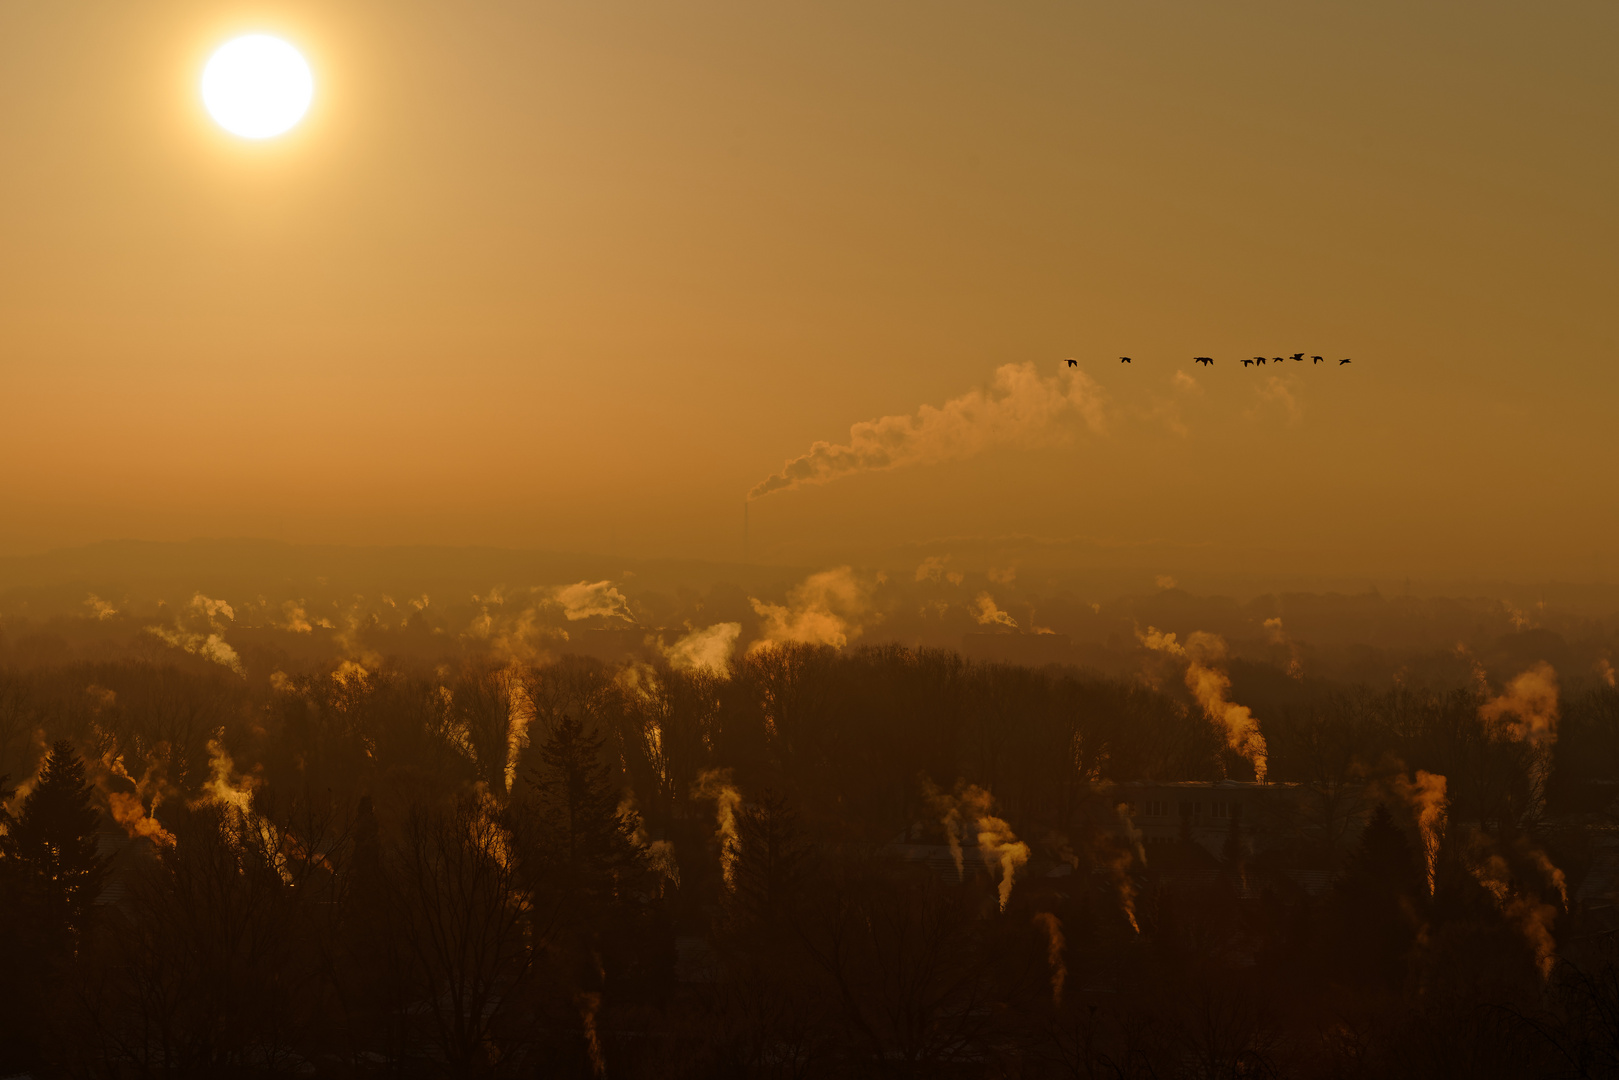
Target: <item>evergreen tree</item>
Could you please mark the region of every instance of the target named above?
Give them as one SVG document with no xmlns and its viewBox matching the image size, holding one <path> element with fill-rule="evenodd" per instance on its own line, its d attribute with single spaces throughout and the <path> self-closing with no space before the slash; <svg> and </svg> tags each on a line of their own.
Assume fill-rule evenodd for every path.
<svg viewBox="0 0 1619 1080">
<path fill-rule="evenodd" d="M 100 813 L 91 803 L 92 789 L 85 781 L 84 763 L 68 741 L 56 741 L 47 757 L 39 782 L 24 798 L 14 821 L 10 822 L 0 846 L 14 884 L 27 904 L 37 910 L 44 933 L 51 936 L 61 932 L 71 941 L 81 934 L 104 881 L 108 860 L 97 855 Z"/>
<path fill-rule="evenodd" d="M 774 922 L 785 913 L 802 887 L 812 852 L 802 837 L 797 815 L 786 798 L 778 793 L 767 791 L 741 809 L 737 815 L 738 841 L 734 911 L 745 922 L 767 924 Z"/>
<path fill-rule="evenodd" d="M 1405 974 L 1406 958 L 1416 938 L 1419 906 L 1424 893 L 1422 871 L 1412 845 L 1385 806 L 1379 803 L 1335 888 L 1343 970 L 1353 978 L 1390 989 L 1396 988 Z"/>
<path fill-rule="evenodd" d="M 636 823 L 632 815 L 620 810 L 621 800 L 603 753 L 604 738 L 570 716 L 564 716 L 540 749 L 541 766 L 530 776 L 540 795 L 538 828 L 529 845 L 552 883 L 575 907 L 622 898 L 648 888 L 648 870 L 642 848 L 636 841 Z"/>
</svg>

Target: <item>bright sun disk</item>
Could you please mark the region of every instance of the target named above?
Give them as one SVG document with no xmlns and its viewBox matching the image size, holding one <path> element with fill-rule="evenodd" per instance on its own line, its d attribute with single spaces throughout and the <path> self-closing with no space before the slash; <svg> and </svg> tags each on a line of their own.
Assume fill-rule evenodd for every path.
<svg viewBox="0 0 1619 1080">
<path fill-rule="evenodd" d="M 268 35 L 256 34 L 232 39 L 213 53 L 202 74 L 201 94 L 208 112 L 223 129 L 242 138 L 265 139 L 285 133 L 303 118 L 312 100 L 314 85 L 310 69 L 298 51 L 285 41 Z"/>
</svg>

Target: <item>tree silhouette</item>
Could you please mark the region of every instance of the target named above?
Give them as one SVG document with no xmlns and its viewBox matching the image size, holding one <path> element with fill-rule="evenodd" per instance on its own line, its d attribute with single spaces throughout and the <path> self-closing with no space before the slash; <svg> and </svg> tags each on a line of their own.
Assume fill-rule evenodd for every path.
<svg viewBox="0 0 1619 1080">
<path fill-rule="evenodd" d="M 733 906 L 736 916 L 747 924 L 769 924 L 775 922 L 800 892 L 812 850 L 803 838 L 797 815 L 786 797 L 777 792 L 767 791 L 743 807 L 737 815 L 738 845 Z"/>
<path fill-rule="evenodd" d="M 8 825 L 0 847 L 25 903 L 35 908 L 41 918 L 40 931 L 53 939 L 61 934 L 67 947 L 82 934 L 95 901 L 101 891 L 109 860 L 99 856 L 97 835 L 101 814 L 91 803 L 92 787 L 85 782 L 84 764 L 70 743 L 61 739 L 50 750 L 37 785 L 23 799 L 15 820 Z"/>
<path fill-rule="evenodd" d="M 1342 967 L 1349 977 L 1394 990 L 1403 978 L 1407 956 L 1416 938 L 1419 897 L 1424 893 L 1422 871 L 1412 845 L 1384 804 L 1378 803 L 1337 886 L 1336 899 L 1341 929 Z"/>
<path fill-rule="evenodd" d="M 643 850 L 636 842 L 636 822 L 631 814 L 620 809 L 621 795 L 612 783 L 611 770 L 603 755 L 604 738 L 570 716 L 563 716 L 539 751 L 542 765 L 529 776 L 540 797 L 527 837 L 530 857 L 543 867 L 550 882 L 563 892 L 567 917 L 585 917 L 598 903 L 626 898 L 627 893 L 650 886 Z"/>
</svg>

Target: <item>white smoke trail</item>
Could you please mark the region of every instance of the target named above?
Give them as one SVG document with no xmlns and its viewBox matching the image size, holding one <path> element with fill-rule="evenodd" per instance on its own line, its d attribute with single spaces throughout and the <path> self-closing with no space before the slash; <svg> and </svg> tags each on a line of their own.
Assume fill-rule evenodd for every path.
<svg viewBox="0 0 1619 1080">
<path fill-rule="evenodd" d="M 998 890 L 1000 911 L 1005 911 L 1013 888 L 1016 870 L 1027 862 L 1030 852 L 1028 846 L 1017 838 L 1007 822 L 991 813 L 994 796 L 976 785 L 959 782 L 954 792 L 946 793 L 924 777 L 923 793 L 943 824 L 950 850 L 960 878 L 964 878 L 963 836 L 974 836 L 981 856 L 987 864 L 1000 867 L 1001 872 Z"/>
<path fill-rule="evenodd" d="M 1217 635 L 1197 631 L 1190 635 L 1185 646 L 1179 644 L 1174 633 L 1162 633 L 1149 626 L 1146 633 L 1137 632 L 1138 639 L 1147 648 L 1186 660 L 1185 682 L 1209 719 L 1220 726 L 1229 747 L 1251 762 L 1258 782 L 1264 783 L 1268 764 L 1267 746 L 1256 719 L 1249 708 L 1229 701 L 1230 680 L 1219 665 L 1225 658 L 1225 641 Z"/>
<path fill-rule="evenodd" d="M 619 618 L 631 623 L 635 621 L 630 612 L 628 598 L 615 587 L 611 581 L 604 580 L 592 583 L 581 581 L 570 585 L 554 587 L 549 594 L 550 601 L 561 608 L 567 621 L 576 621 L 591 617 Z"/>
<path fill-rule="evenodd" d="M 732 656 L 742 628 L 740 623 L 726 622 L 691 631 L 661 651 L 672 667 L 678 670 L 702 672 L 721 677 L 728 676 Z"/>
<path fill-rule="evenodd" d="M 787 461 L 781 470 L 757 484 L 748 494 L 749 500 L 808 484 L 823 484 L 858 473 L 961 460 L 997 446 L 1032 447 L 1057 443 L 1069 435 L 1076 415 L 1094 432 L 1104 427 L 1100 389 L 1083 373 L 1070 369 L 1050 377 L 1041 376 L 1033 363 L 1003 365 L 996 370 L 990 386 L 974 389 L 939 406 L 923 405 L 913 414 L 884 417 L 852 425 L 848 444 L 815 442 L 807 453 Z"/>
<path fill-rule="evenodd" d="M 980 625 L 1000 625 L 1016 630 L 1019 624 L 1010 614 L 998 607 L 990 593 L 985 591 L 979 593 L 975 600 L 972 610 L 975 621 Z"/>
<path fill-rule="evenodd" d="M 220 619 L 234 621 L 235 612 L 229 603 L 196 593 L 178 618 L 176 627 L 157 625 L 145 627 L 146 632 L 171 646 L 221 665 L 238 674 L 244 674 L 238 653 L 223 638 L 224 626 Z"/>
<path fill-rule="evenodd" d="M 778 645 L 793 644 L 829 645 L 840 648 L 863 631 L 858 620 L 870 610 L 870 588 L 857 578 L 849 566 L 842 566 L 812 575 L 788 592 L 788 605 L 775 605 L 751 598 L 754 610 L 763 620 L 759 638 L 750 645 L 748 652 L 753 654 Z"/>
<path fill-rule="evenodd" d="M 1529 776 L 1533 812 L 1538 813 L 1544 804 L 1545 786 L 1550 772 L 1552 748 L 1556 741 L 1559 712 L 1557 675 L 1549 664 L 1541 662 L 1516 676 L 1508 685 L 1504 693 L 1486 702 L 1479 710 L 1480 719 L 1491 734 L 1528 745 L 1532 755 Z"/>
<path fill-rule="evenodd" d="M 732 771 L 728 768 L 716 768 L 701 771 L 693 790 L 693 796 L 699 799 L 713 800 L 716 807 L 716 835 L 720 842 L 720 857 L 723 881 L 727 890 L 735 888 L 735 866 L 739 851 L 739 837 L 734 814 L 742 802 L 742 796 L 732 782 Z"/>
</svg>

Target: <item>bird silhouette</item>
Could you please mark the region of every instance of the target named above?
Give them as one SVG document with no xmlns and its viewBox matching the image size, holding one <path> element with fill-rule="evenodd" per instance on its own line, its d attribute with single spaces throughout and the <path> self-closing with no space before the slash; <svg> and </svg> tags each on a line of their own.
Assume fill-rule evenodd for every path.
<svg viewBox="0 0 1619 1080">
<path fill-rule="evenodd" d="M 1067 365 L 1071 367 L 1073 366 L 1077 366 L 1077 361 L 1072 358 L 1067 358 L 1066 361 Z"/>
<path fill-rule="evenodd" d="M 1319 356 L 1312 356 L 1312 363 L 1319 363 L 1323 361 L 1323 357 Z"/>
<path fill-rule="evenodd" d="M 1265 365 L 1267 362 L 1267 358 L 1260 356 L 1262 357 L 1255 357 L 1256 363 L 1260 365 Z"/>
<path fill-rule="evenodd" d="M 1281 357 L 1274 357 L 1274 361 L 1278 363 L 1283 363 L 1285 358 Z"/>
<path fill-rule="evenodd" d="M 1292 354 L 1291 358 L 1295 361 L 1299 361 L 1302 362 L 1304 358 L 1304 354 L 1300 353 Z"/>
<path fill-rule="evenodd" d="M 1340 365 L 1347 364 L 1351 363 L 1351 360 L 1347 358 L 1339 360 Z"/>
<path fill-rule="evenodd" d="M 1246 358 L 1242 360 L 1243 366 L 1253 366 L 1256 362 L 1263 363 L 1264 359 L 1259 357 L 1255 357 L 1250 359 Z"/>
<path fill-rule="evenodd" d="M 1200 363 L 1206 366 L 1213 364 L 1213 359 L 1208 357 L 1198 357 L 1194 358 L 1194 362 Z"/>
<path fill-rule="evenodd" d="M 1131 363 L 1132 361 L 1130 357 L 1120 357 L 1121 362 L 1126 363 Z"/>
</svg>

